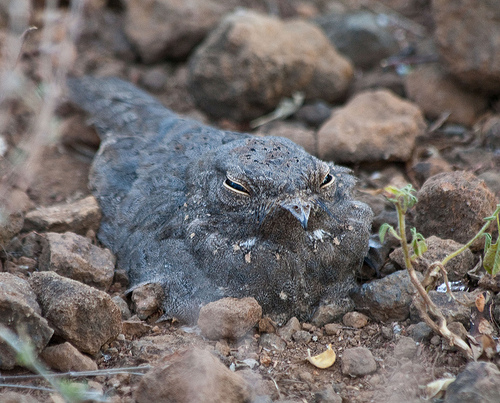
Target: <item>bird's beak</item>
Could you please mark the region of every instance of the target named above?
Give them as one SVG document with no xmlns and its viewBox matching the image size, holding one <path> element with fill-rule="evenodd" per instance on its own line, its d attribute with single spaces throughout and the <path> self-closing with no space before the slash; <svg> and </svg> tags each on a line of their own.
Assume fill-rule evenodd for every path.
<svg viewBox="0 0 500 403">
<path fill-rule="evenodd" d="M 311 209 L 311 203 L 296 198 L 292 200 L 281 203 L 281 207 L 282 207 L 291 213 L 300 223 L 302 227 L 306 230 Z"/>
</svg>

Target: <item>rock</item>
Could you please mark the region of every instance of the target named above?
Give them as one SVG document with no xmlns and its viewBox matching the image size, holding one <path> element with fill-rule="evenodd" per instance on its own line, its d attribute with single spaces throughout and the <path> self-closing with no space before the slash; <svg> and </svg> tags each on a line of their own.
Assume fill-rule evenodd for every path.
<svg viewBox="0 0 500 403">
<path fill-rule="evenodd" d="M 396 96 L 386 89 L 359 93 L 343 107 L 336 110 L 331 117 L 318 131 L 318 155 L 321 159 L 332 160 L 338 163 L 355 163 L 365 161 L 369 162 L 385 160 L 396 161 L 407 161 L 411 156 L 416 137 L 422 134 L 426 126 L 421 112 L 417 106 Z"/>
<path fill-rule="evenodd" d="M 415 342 L 421 342 L 425 340 L 429 340 L 433 334 L 433 333 L 432 329 L 423 321 L 416 324 L 412 325 L 408 328 L 408 331 L 411 336 Z"/>
<path fill-rule="evenodd" d="M 33 397 L 28 395 L 15 392 L 1 392 L 0 395 L 0 402 L 5 403 L 39 403 L 40 401 Z"/>
<path fill-rule="evenodd" d="M 122 330 L 123 334 L 132 337 L 139 337 L 143 336 L 148 333 L 149 333 L 152 328 L 152 326 L 142 321 L 136 316 L 122 322 Z"/>
<path fill-rule="evenodd" d="M 410 337 L 400 336 L 395 346 L 394 351 L 394 357 L 399 360 L 403 358 L 412 359 L 415 355 L 417 351 L 417 345 L 414 340 Z"/>
<path fill-rule="evenodd" d="M 0 206 L 0 245 L 4 246 L 8 244 L 9 241 L 23 229 L 24 221 L 24 212 L 30 205 L 30 200 L 26 193 L 18 189 L 8 189 L 1 183 Z"/>
<path fill-rule="evenodd" d="M 234 1 L 224 1 L 210 0 L 198 1 L 194 0 L 186 1 L 152 0 L 125 0 L 126 9 L 124 26 L 126 35 L 134 46 L 142 61 L 148 64 L 158 62 L 166 58 L 177 59 L 185 59 L 194 47 L 201 42 L 206 35 L 216 26 L 223 16 L 233 10 L 238 2 Z"/>
<path fill-rule="evenodd" d="M 377 367 L 376 363 L 370 350 L 364 347 L 357 347 L 353 348 L 349 348 L 345 350 L 342 356 L 342 374 L 354 377 L 359 377 L 367 375 L 372 373 L 376 371 Z"/>
<path fill-rule="evenodd" d="M 119 308 L 114 304 L 108 294 L 76 281 L 60 276 L 53 272 L 37 272 L 32 275 L 29 282 L 36 295 L 44 316 L 48 320 L 56 335 L 60 336 L 81 351 L 92 355 L 97 353 L 103 344 L 116 337 L 121 331 L 121 316 Z"/>
<path fill-rule="evenodd" d="M 415 227 L 426 237 L 434 235 L 443 239 L 451 239 L 465 244 L 479 231 L 484 224 L 484 218 L 490 216 L 495 209 L 497 202 L 495 196 L 487 187 L 484 182 L 471 173 L 460 171 L 437 174 L 426 181 L 417 194 L 418 202 L 416 206 Z M 470 246 L 472 251 L 479 251 L 484 245 L 484 240 L 480 238 Z"/>
<path fill-rule="evenodd" d="M 357 310 L 364 311 L 370 314 L 375 320 L 385 322 L 402 321 L 408 318 L 410 314 L 410 307 L 415 291 L 408 274 L 406 270 L 401 270 L 382 278 L 364 284 L 357 290 L 352 295 Z M 420 280 L 424 277 L 420 274 L 416 273 Z"/>
<path fill-rule="evenodd" d="M 399 51 L 398 42 L 392 35 L 387 26 L 380 23 L 381 20 L 378 15 L 367 11 L 356 11 L 342 14 L 335 13 L 320 17 L 316 19 L 316 23 L 324 30 L 327 36 L 339 52 L 349 58 L 356 67 L 367 69 L 377 66 L 381 60 Z"/>
<path fill-rule="evenodd" d="M 258 322 L 262 315 L 262 308 L 253 297 L 239 298 L 225 298 L 209 303 L 201 308 L 198 320 L 198 324 L 203 335 L 208 338 L 216 340 L 223 338 L 236 339 L 242 337 L 254 327 Z"/>
<path fill-rule="evenodd" d="M 54 332 L 49 326 L 46 319 L 41 316 L 41 309 L 36 299 L 36 295 L 30 287 L 28 282 L 12 274 L 0 272 L 0 325 L 5 326 L 20 337 L 23 342 L 29 342 L 32 346 L 36 354 L 40 353 L 50 340 Z M 4 342 L 0 340 L 0 369 L 11 369 L 17 365 L 16 358 L 16 353 Z"/>
<path fill-rule="evenodd" d="M 321 305 L 315 311 L 311 320 L 312 324 L 318 327 L 334 322 L 341 319 L 347 312 L 354 309 L 354 304 L 351 298 L 344 298 L 342 303 L 337 303 Z"/>
<path fill-rule="evenodd" d="M 464 246 L 464 245 L 450 239 L 441 239 L 433 235 L 426 239 L 428 249 L 421 258 L 417 258 L 413 263 L 414 270 L 424 273 L 433 262 L 441 261 L 448 255 Z M 450 260 L 445 266 L 449 281 L 455 281 L 462 280 L 470 269 L 474 269 L 475 260 L 474 256 L 468 248 L 464 252 Z M 403 252 L 401 246 L 390 253 L 390 259 L 403 268 L 405 268 Z"/>
<path fill-rule="evenodd" d="M 353 311 L 345 314 L 342 320 L 344 325 L 348 327 L 351 327 L 356 329 L 360 329 L 366 326 L 368 322 L 369 318 L 365 315 L 361 313 Z"/>
<path fill-rule="evenodd" d="M 265 316 L 259 320 L 258 325 L 258 329 L 260 333 L 276 333 L 277 325 L 270 317 L 266 316 Z"/>
<path fill-rule="evenodd" d="M 237 374 L 232 372 L 221 363 L 218 359 L 208 352 L 197 348 L 178 352 L 164 358 L 162 362 L 141 378 L 134 396 L 136 403 L 165 402 L 177 402 L 181 403 L 195 402 L 218 403 L 235 403 L 251 401 L 252 395 L 249 385 Z"/>
<path fill-rule="evenodd" d="M 301 146 L 309 153 L 315 155 L 317 154 L 316 149 L 316 135 L 313 130 L 304 128 L 300 125 L 282 121 L 274 121 L 260 127 L 255 133 L 258 135 L 268 135 L 284 137 L 289 139 Z"/>
<path fill-rule="evenodd" d="M 330 336 L 335 335 L 333 336 L 338 336 L 340 333 L 342 329 L 342 325 L 335 323 L 328 323 L 330 324 L 325 324 L 324 327 L 325 333 Z"/>
<path fill-rule="evenodd" d="M 296 317 L 292 317 L 287 323 L 286 325 L 278 329 L 278 335 L 284 340 L 289 341 L 291 340 L 294 333 L 301 330 L 300 322 L 299 321 Z"/>
<path fill-rule="evenodd" d="M 259 346 L 266 350 L 271 351 L 281 352 L 285 350 L 287 345 L 286 342 L 277 335 L 272 333 L 267 333 L 260 336 L 259 342 Z"/>
<path fill-rule="evenodd" d="M 60 275 L 83 283 L 104 291 L 108 290 L 112 283 L 114 275 L 114 268 L 116 260 L 114 256 L 109 249 L 104 249 L 93 245 L 88 238 L 69 232 L 61 234 L 49 232 L 43 235 L 41 243 L 42 247 L 42 253 L 39 259 L 39 271 L 53 271 Z"/>
<path fill-rule="evenodd" d="M 272 17 L 244 11 L 228 15 L 197 49 L 190 61 L 189 88 L 198 106 L 213 117 L 223 117 L 235 120 L 250 120 L 274 110 L 282 98 L 289 97 L 297 91 L 304 91 L 306 99 L 321 99 L 328 102 L 340 100 L 345 94 L 353 75 L 353 69 L 349 62 L 338 53 L 320 29 L 313 24 L 298 19 L 284 22 Z"/>
<path fill-rule="evenodd" d="M 132 316 L 129 308 L 127 303 L 124 299 L 117 295 L 118 296 L 113 297 L 112 300 L 120 310 L 121 314 L 122 320 L 127 320 Z"/>
<path fill-rule="evenodd" d="M 97 364 L 89 357 L 81 353 L 69 343 L 65 342 L 66 343 L 47 347 L 43 350 L 41 357 L 47 365 L 51 369 L 63 372 L 76 371 L 90 371 L 97 370 L 98 368 Z"/>
<path fill-rule="evenodd" d="M 322 101 L 316 101 L 316 102 L 302 106 L 294 115 L 295 118 L 309 126 L 317 128 L 323 124 L 326 120 L 330 118 L 332 111 L 329 105 Z"/>
<path fill-rule="evenodd" d="M 485 1 L 478 3 L 473 0 L 463 0 L 458 2 L 454 0 L 436 0 L 432 2 L 433 16 L 436 27 L 434 34 L 442 61 L 448 70 L 463 83 L 474 89 L 479 89 L 490 94 L 500 94 L 500 43 L 497 39 L 500 35 L 500 25 L 498 21 L 500 17 L 500 7 L 496 0 Z"/>
<path fill-rule="evenodd" d="M 315 392 L 314 397 L 314 402 L 317 403 L 342 403 L 343 401 L 342 397 L 338 394 L 337 394 L 332 386 L 333 385 L 328 385 L 326 388 L 318 392 Z"/>
<path fill-rule="evenodd" d="M 293 340 L 298 343 L 302 343 L 306 344 L 310 342 L 312 337 L 312 336 L 308 331 L 302 330 L 298 330 L 300 331 L 296 331 L 292 336 Z"/>
<path fill-rule="evenodd" d="M 133 308 L 139 319 L 144 320 L 161 309 L 164 297 L 164 291 L 160 284 L 156 283 L 152 283 L 139 286 L 133 290 L 131 298 L 133 304 Z"/>
<path fill-rule="evenodd" d="M 409 169 L 409 175 L 414 178 L 420 188 L 423 184 L 423 183 L 431 177 L 439 173 L 445 172 L 449 172 L 453 171 L 452 165 L 442 157 L 439 153 L 431 151 L 431 155 L 427 158 L 419 158 L 414 162 Z"/>
<path fill-rule="evenodd" d="M 469 91 L 462 87 L 454 80 L 440 69 L 439 65 L 435 64 L 418 67 L 407 75 L 405 84 L 408 98 L 415 102 L 429 119 L 438 119 L 443 113 L 450 112 L 448 122 L 460 124 L 471 128 L 478 119 L 488 108 L 488 97 Z"/>
<path fill-rule="evenodd" d="M 449 296 L 445 293 L 431 290 L 428 294 L 431 299 L 441 311 L 448 323 L 455 322 L 460 322 L 464 325 L 469 326 L 471 315 L 471 305 L 475 300 L 475 295 L 471 293 L 461 291 L 453 292 L 454 297 L 458 300 L 458 302 L 452 299 L 450 300 Z M 412 304 L 410 312 L 411 319 L 416 322 L 422 320 L 416 307 Z"/>
<path fill-rule="evenodd" d="M 455 381 L 448 386 L 444 402 L 447 403 L 467 403 L 471 402 L 490 403 L 496 403 L 500 401 L 500 372 L 497 366 L 492 363 L 486 362 L 469 362 L 465 368 L 457 377 Z"/>
<path fill-rule="evenodd" d="M 56 205 L 49 207 L 42 207 L 31 211 L 26 214 L 23 231 L 54 232 L 64 232 L 69 231 L 81 235 L 85 235 L 89 229 L 97 232 L 100 224 L 101 216 L 101 212 L 96 200 L 92 195 L 73 203 Z"/>
</svg>

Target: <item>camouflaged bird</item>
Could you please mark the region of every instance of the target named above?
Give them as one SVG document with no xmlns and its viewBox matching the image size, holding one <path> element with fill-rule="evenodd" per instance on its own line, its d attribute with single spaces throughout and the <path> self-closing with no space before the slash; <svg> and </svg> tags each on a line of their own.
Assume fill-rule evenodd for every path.
<svg viewBox="0 0 500 403">
<path fill-rule="evenodd" d="M 319 160 L 288 139 L 277 137 L 263 137 L 220 130 L 180 117 L 134 86 L 118 79 L 99 79 L 87 77 L 68 81 L 72 100 L 88 112 L 101 137 L 101 146 L 94 160 L 90 176 L 91 188 L 104 213 L 98 238 L 117 255 L 117 268 L 127 270 L 133 287 L 149 283 L 160 283 L 165 291 L 164 310 L 166 316 L 189 322 L 195 321 L 202 304 L 225 297 L 255 297 L 266 313 L 280 322 L 292 316 L 306 321 L 321 302 L 341 303 L 354 285 L 354 273 L 360 267 L 367 252 L 372 213 L 368 206 L 352 199 L 351 192 L 356 181 L 348 169 Z"/>
</svg>

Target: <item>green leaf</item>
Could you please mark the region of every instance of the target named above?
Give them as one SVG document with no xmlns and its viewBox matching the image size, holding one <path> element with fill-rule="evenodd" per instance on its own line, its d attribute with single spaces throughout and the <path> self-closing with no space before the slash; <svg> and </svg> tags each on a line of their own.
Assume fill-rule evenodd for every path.
<svg viewBox="0 0 500 403">
<path fill-rule="evenodd" d="M 412 237 L 411 243 L 410 243 L 414 253 L 415 257 L 421 257 L 427 250 L 428 249 L 426 244 L 425 239 L 421 233 L 417 233 L 416 228 L 412 227 L 410 231 L 411 231 Z"/>
<path fill-rule="evenodd" d="M 485 245 L 484 250 L 486 254 L 487 251 L 490 247 L 492 242 L 492 238 L 491 234 L 487 233 L 483 234 L 483 235 L 485 238 Z"/>
<path fill-rule="evenodd" d="M 500 250 L 498 242 L 494 244 L 491 244 L 487 250 L 486 249 L 485 255 L 483 261 L 483 266 L 488 273 L 493 277 L 497 275 L 500 271 Z"/>
<path fill-rule="evenodd" d="M 386 223 L 385 223 L 381 225 L 379 229 L 379 238 L 381 243 L 384 243 L 385 236 L 387 232 L 389 229 L 393 229 L 394 230 L 392 226 L 390 224 Z"/>
</svg>

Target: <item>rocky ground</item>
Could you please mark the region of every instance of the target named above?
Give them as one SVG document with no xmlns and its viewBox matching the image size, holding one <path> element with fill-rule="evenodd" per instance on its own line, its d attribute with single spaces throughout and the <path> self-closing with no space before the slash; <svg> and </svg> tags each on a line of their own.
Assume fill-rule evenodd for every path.
<svg viewBox="0 0 500 403">
<path fill-rule="evenodd" d="M 114 270 L 115 258 L 96 238 L 101 210 L 87 187 L 89 168 L 100 141 L 81 112 L 64 100 L 64 80 L 67 75 L 119 76 L 147 90 L 176 112 L 221 128 L 288 137 L 315 155 L 351 167 L 360 179 L 357 195 L 374 209 L 373 234 L 386 222 L 396 225 L 396 212 L 380 192 L 386 186 L 415 185 L 419 202 L 407 218 L 427 240 L 428 250 L 415 266 L 419 272 L 472 239 L 495 209 L 500 197 L 500 25 L 500 6 L 497 2 L 401 0 L 369 1 L 281 0 L 92 1 L 82 10 L 65 2 L 46 14 L 41 1 L 15 3 L 17 7 L 0 7 L 2 62 L 0 86 L 0 322 L 32 342 L 35 353 L 52 371 L 95 371 L 77 380 L 111 402 L 190 401 L 221 402 L 420 402 L 432 394 L 424 387 L 437 379 L 458 377 L 443 394 L 429 398 L 437 402 L 500 402 L 500 372 L 498 368 L 499 279 L 486 275 L 481 263 L 485 240 L 474 242 L 468 250 L 445 265 L 459 304 L 434 287 L 428 294 L 442 310 L 452 331 L 468 342 L 474 336 L 474 363 L 429 328 L 414 305 L 414 290 L 405 271 L 402 251 L 393 240 L 373 249 L 376 269 L 364 266 L 350 312 L 333 312 L 326 304 L 307 323 L 291 320 L 280 325 L 264 317 L 255 299 L 223 300 L 203 308 L 198 326 L 187 328 L 180 323 L 160 321 L 161 290 L 152 285 L 127 293 L 127 274 Z M 16 386 L 48 387 L 40 378 L 10 378 L 29 374 L 6 344 L 0 342 L 0 385 L 0 402 L 61 401 L 55 392 Z M 324 352 L 330 343 L 338 358 L 326 369 L 315 367 L 306 357 Z"/>
</svg>

